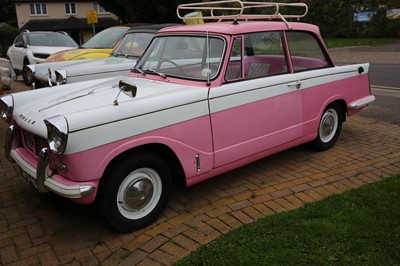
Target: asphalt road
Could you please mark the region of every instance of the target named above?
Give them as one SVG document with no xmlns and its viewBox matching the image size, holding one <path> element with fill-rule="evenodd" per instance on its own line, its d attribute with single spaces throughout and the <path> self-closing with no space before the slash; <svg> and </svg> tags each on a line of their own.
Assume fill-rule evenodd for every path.
<svg viewBox="0 0 400 266">
<path fill-rule="evenodd" d="M 372 64 L 370 70 L 370 81 L 373 95 L 376 97 L 376 101 L 372 104 L 365 108 L 360 113 L 360 115 L 379 120 L 392 124 L 400 126 L 400 64 Z"/>
<path fill-rule="evenodd" d="M 400 91 L 400 61 L 399 64 L 372 64 L 370 68 L 370 81 L 372 86 L 375 87 L 387 87 L 398 88 Z"/>
</svg>

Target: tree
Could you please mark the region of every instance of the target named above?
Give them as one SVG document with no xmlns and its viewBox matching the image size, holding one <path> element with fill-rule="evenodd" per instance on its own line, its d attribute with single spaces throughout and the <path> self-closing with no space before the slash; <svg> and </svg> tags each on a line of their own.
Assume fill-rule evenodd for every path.
<svg viewBox="0 0 400 266">
<path fill-rule="evenodd" d="M 141 0 L 116 0 L 112 1 L 104 0 L 98 0 L 97 2 L 101 5 L 108 11 L 113 13 L 121 19 L 123 23 L 168 23 L 177 22 L 179 21 L 176 14 L 176 9 L 179 4 L 194 2 L 189 0 L 149 0 L 145 1 Z"/>
<path fill-rule="evenodd" d="M 0 22 L 5 22 L 11 24 L 15 24 L 16 26 L 16 17 L 15 4 L 10 0 L 0 0 Z"/>
<path fill-rule="evenodd" d="M 305 3 L 309 6 L 309 11 L 303 21 L 318 25 L 323 36 L 338 37 L 348 37 L 353 36 L 353 17 L 355 12 L 355 6 L 356 2 L 361 2 L 354 0 L 332 0 L 328 1 L 314 0 L 306 0 Z"/>
<path fill-rule="evenodd" d="M 399 37 L 400 31 L 398 30 L 400 21 L 389 21 L 386 17 L 386 9 L 400 8 L 400 0 L 331 0 L 327 1 L 317 0 L 280 0 L 283 2 L 303 2 L 308 5 L 309 11 L 307 15 L 302 21 L 318 25 L 324 37 L 346 37 L 365 36 L 378 37 L 382 36 L 389 37 Z M 106 9 L 120 17 L 123 23 L 163 23 L 180 22 L 177 17 L 176 12 L 176 8 L 179 4 L 197 2 L 196 0 L 149 0 L 145 1 L 133 0 L 116 0 L 112 1 L 104 0 L 98 0 L 98 3 Z M 376 14 L 371 22 L 362 24 L 354 21 L 354 14 L 361 11 L 370 11 Z M 272 0 L 255 0 L 258 1 L 275 2 Z"/>
<path fill-rule="evenodd" d="M 14 3 L 10 0 L 0 0 L 0 57 L 5 57 L 7 49 L 12 42 L 18 33 L 18 28 L 16 27 L 17 23 L 15 7 Z"/>
<path fill-rule="evenodd" d="M 398 37 L 399 33 L 394 30 L 399 23 L 399 21 L 389 21 L 386 17 L 386 10 L 394 8 L 400 8 L 400 0 L 331 0 L 327 1 L 315 0 L 302 0 L 309 6 L 309 12 L 303 21 L 318 25 L 323 36 L 336 37 L 352 37 L 356 36 L 385 37 Z M 371 22 L 367 23 L 361 23 L 354 21 L 354 14 L 363 11 L 367 11 L 375 13 L 375 14 Z"/>
</svg>

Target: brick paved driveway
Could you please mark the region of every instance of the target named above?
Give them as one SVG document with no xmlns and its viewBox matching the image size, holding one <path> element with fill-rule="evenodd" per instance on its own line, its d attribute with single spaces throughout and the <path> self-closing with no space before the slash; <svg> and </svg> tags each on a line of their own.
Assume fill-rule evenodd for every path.
<svg viewBox="0 0 400 266">
<path fill-rule="evenodd" d="M 316 153 L 303 146 L 280 153 L 184 190 L 176 191 L 163 215 L 157 222 L 145 229 L 129 234 L 118 234 L 111 231 L 105 226 L 93 206 L 80 206 L 53 195 L 40 195 L 20 176 L 17 166 L 5 160 L 3 147 L 0 152 L 0 265 L 115 265 L 121 263 L 121 265 L 168 265 L 218 236 L 238 227 L 270 214 L 300 207 L 303 204 L 370 183 L 400 172 L 400 127 L 358 116 L 350 118 L 344 125 L 341 136 L 335 147 L 322 153 Z M 0 147 L 4 146 L 5 125 L 1 122 L 0 131 Z"/>
</svg>

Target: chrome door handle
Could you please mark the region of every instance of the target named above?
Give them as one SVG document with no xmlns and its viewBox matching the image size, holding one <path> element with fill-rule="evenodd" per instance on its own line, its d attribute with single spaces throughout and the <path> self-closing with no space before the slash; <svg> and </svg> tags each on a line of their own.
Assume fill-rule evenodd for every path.
<svg viewBox="0 0 400 266">
<path fill-rule="evenodd" d="M 287 86 L 291 88 L 291 87 L 295 87 L 296 89 L 300 89 L 301 87 L 301 82 L 297 82 L 295 83 L 291 83 L 287 85 Z"/>
</svg>

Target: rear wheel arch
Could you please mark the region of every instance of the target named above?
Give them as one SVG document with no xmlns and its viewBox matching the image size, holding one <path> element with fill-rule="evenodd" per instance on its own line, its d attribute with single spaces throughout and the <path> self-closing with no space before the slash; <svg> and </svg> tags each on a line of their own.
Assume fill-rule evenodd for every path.
<svg viewBox="0 0 400 266">
<path fill-rule="evenodd" d="M 342 121 L 345 122 L 346 120 L 347 115 L 348 111 L 347 108 L 347 104 L 345 100 L 341 99 L 339 100 L 337 100 L 331 103 L 331 104 L 334 103 L 339 105 L 341 109 L 342 117 Z"/>
<path fill-rule="evenodd" d="M 336 99 L 325 102 L 323 106 L 321 106 L 320 117 L 321 117 L 323 113 L 326 109 L 328 106 L 333 105 L 338 105 L 340 108 L 342 116 L 341 117 L 343 122 L 345 122 L 347 117 L 348 110 L 346 101 L 343 99 Z"/>
</svg>

